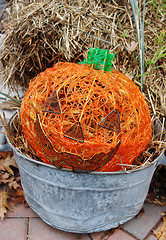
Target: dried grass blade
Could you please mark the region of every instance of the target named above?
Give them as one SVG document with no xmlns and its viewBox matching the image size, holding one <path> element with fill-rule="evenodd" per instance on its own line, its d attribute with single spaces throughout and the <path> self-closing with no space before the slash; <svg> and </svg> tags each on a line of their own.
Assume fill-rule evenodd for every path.
<svg viewBox="0 0 166 240">
<path fill-rule="evenodd" d="M 17 103 L 21 108 L 21 101 L 14 98 L 7 94 L 0 91 L 0 94 L 11 100 L 13 100 L 11 101 Z"/>
<path fill-rule="evenodd" d="M 133 12 L 136 28 L 138 44 L 139 48 L 140 61 L 141 75 L 141 91 L 143 91 L 144 74 L 144 23 L 145 7 L 145 0 L 144 0 L 143 5 L 144 5 L 143 10 L 143 18 L 141 22 L 141 17 L 138 5 L 138 1 L 136 0 L 130 0 L 131 5 Z"/>
<path fill-rule="evenodd" d="M 3 117 L 4 117 L 3 119 L 1 115 L 0 114 L 0 119 L 5 129 L 7 135 L 10 140 L 11 138 L 9 129 L 6 119 L 4 111 L 3 113 Z"/>
</svg>

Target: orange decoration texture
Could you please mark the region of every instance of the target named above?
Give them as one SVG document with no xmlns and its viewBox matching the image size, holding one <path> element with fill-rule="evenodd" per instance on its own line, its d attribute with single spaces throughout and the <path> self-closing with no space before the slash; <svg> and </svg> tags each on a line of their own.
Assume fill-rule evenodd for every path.
<svg viewBox="0 0 166 240">
<path fill-rule="evenodd" d="M 94 154 L 108 153 L 120 143 L 118 149 L 113 157 L 103 166 L 96 170 L 107 172 L 114 171 L 118 171 L 122 169 L 122 164 L 126 164 L 131 165 L 136 158 L 145 150 L 152 137 L 151 122 L 150 113 L 146 102 L 143 95 L 133 81 L 123 74 L 115 70 L 112 73 L 94 69 L 86 64 L 66 63 L 59 62 L 52 67 L 39 74 L 31 81 L 28 89 L 23 99 L 20 114 L 23 133 L 29 144 L 43 162 L 50 164 L 40 145 L 36 127 L 37 116 L 39 116 L 42 129 L 52 145 L 55 151 L 59 153 L 63 152 L 77 155 L 85 160 L 93 158 Z M 74 135 L 72 126 L 77 126 L 77 131 Z M 73 139 L 76 134 L 78 139 Z"/>
</svg>

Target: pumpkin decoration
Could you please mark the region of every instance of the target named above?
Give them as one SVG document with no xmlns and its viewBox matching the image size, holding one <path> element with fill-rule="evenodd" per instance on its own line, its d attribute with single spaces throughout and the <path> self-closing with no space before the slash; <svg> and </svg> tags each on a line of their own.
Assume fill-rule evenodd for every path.
<svg viewBox="0 0 166 240">
<path fill-rule="evenodd" d="M 133 162 L 146 148 L 151 139 L 152 134 L 150 113 L 146 102 L 143 95 L 133 81 L 123 74 L 115 70 L 113 72 L 103 69 L 95 69 L 95 64 L 81 64 L 65 62 L 59 62 L 52 67 L 37 75 L 31 82 L 22 102 L 21 110 L 20 114 L 23 133 L 29 144 L 43 162 L 48 163 L 52 162 L 51 158 L 56 162 L 62 163 L 58 167 L 71 167 L 75 166 L 75 170 L 84 170 L 83 165 L 89 164 L 87 170 L 108 171 L 117 171 L 122 169 L 122 164 L 131 165 Z"/>
</svg>

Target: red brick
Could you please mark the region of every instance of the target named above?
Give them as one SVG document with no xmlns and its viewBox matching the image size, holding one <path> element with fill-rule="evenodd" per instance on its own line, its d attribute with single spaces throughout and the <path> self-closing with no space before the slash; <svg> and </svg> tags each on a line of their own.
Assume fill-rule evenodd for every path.
<svg viewBox="0 0 166 240">
<path fill-rule="evenodd" d="M 103 232 L 90 233 L 92 234 L 90 234 L 92 239 L 95 240 L 103 239 L 105 236 L 108 236 L 107 232 L 101 231 Z"/>
<path fill-rule="evenodd" d="M 127 233 L 121 230 L 117 230 L 112 234 L 114 235 L 112 235 L 108 238 L 106 239 L 109 240 L 134 240 L 136 239 Z"/>
<path fill-rule="evenodd" d="M 150 236 L 145 239 L 148 240 L 157 240 L 157 237 L 153 236 L 155 235 L 150 235 Z"/>
<path fill-rule="evenodd" d="M 91 238 L 94 240 L 135 240 L 135 238 L 131 236 L 127 233 L 123 231 L 119 230 L 115 230 L 115 232 L 110 236 L 109 237 L 109 232 L 105 232 L 93 233 L 91 234 Z"/>
<path fill-rule="evenodd" d="M 13 212 L 9 212 L 8 210 L 8 213 L 4 216 L 10 218 L 10 217 L 14 218 L 12 217 L 38 217 L 36 213 L 29 207 L 25 207 L 25 205 L 23 204 L 19 204 L 15 206 L 15 204 L 14 203 L 10 203 L 10 205 L 13 209 Z"/>
<path fill-rule="evenodd" d="M 124 225 L 123 229 L 124 229 L 132 235 L 139 239 L 139 240 L 143 240 L 148 234 L 156 224 L 157 224 L 161 217 L 160 215 L 161 213 L 166 211 L 166 206 L 159 206 L 152 204 L 145 204 L 144 207 L 144 214 L 139 217 L 136 217 L 131 220 L 125 224 Z"/>
<path fill-rule="evenodd" d="M 0 221 L 0 239 L 3 240 L 25 240 L 27 235 L 27 229 L 28 219 L 24 218 L 16 219 L 7 218 L 9 219 L 4 219 L 4 221 Z"/>
<path fill-rule="evenodd" d="M 29 222 L 29 235 L 28 233 L 29 238 L 27 239 L 32 240 L 56 240 L 90 240 L 88 235 L 86 234 L 81 234 L 69 233 L 58 230 L 48 225 L 40 219 L 38 218 L 31 218 Z"/>
<path fill-rule="evenodd" d="M 157 227 L 153 228 L 149 235 L 146 239 L 147 240 L 157 240 L 157 238 L 153 232 L 154 229 L 157 233 L 159 231 L 158 228 L 160 226 L 162 225 L 162 221 L 160 221 L 158 225 L 157 226 Z"/>
</svg>

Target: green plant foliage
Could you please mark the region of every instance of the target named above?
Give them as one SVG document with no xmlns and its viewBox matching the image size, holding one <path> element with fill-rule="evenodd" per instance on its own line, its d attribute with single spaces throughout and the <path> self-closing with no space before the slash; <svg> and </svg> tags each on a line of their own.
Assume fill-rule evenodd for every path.
<svg viewBox="0 0 166 240">
<path fill-rule="evenodd" d="M 151 9 L 155 10 L 156 14 L 157 17 L 158 15 L 159 19 L 164 13 L 165 15 L 166 7 L 166 0 L 148 0 L 147 2 L 150 6 L 151 4 L 153 8 Z"/>
<path fill-rule="evenodd" d="M 157 39 L 157 49 L 153 57 L 154 58 L 149 58 L 146 63 L 146 65 L 147 67 L 151 65 L 156 63 L 157 61 L 166 56 L 166 45 L 162 44 L 164 43 L 164 39 L 166 36 L 166 31 L 162 31 L 162 33 L 161 31 Z"/>
</svg>

